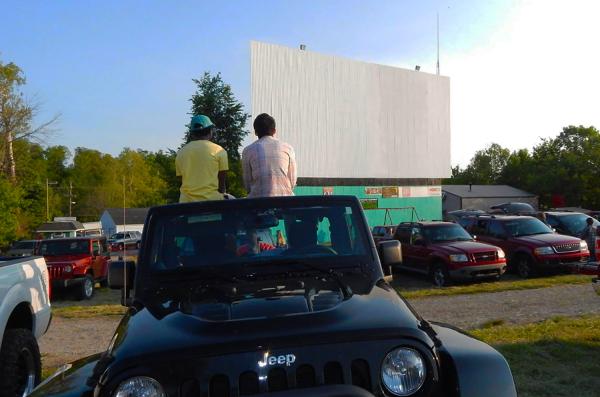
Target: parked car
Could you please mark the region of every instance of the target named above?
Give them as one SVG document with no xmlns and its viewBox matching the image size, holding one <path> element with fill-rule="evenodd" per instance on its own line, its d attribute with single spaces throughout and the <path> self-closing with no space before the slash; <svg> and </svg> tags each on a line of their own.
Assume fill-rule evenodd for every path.
<svg viewBox="0 0 600 397">
<path fill-rule="evenodd" d="M 583 232 L 587 225 L 586 220 L 592 216 L 581 213 L 573 212 L 557 212 L 549 211 L 545 212 L 547 224 L 557 231 L 556 232 L 576 237 L 582 237 Z M 600 261 L 600 235 L 596 239 L 596 261 Z M 600 231 L 600 223 L 597 219 L 593 218 L 594 222 L 594 226 Z"/>
<path fill-rule="evenodd" d="M 57 289 L 74 288 L 78 299 L 92 299 L 96 282 L 106 284 L 108 268 L 110 260 L 105 237 L 78 237 L 76 238 L 52 239 L 42 240 L 39 246 L 38 254 L 44 256 L 49 270 L 52 287 Z"/>
<path fill-rule="evenodd" d="M 469 216 L 483 215 L 487 213 L 483 210 L 471 209 L 462 209 L 460 210 L 451 211 L 445 214 L 444 219 L 446 221 L 454 222 L 458 222 L 462 219 Z"/>
<path fill-rule="evenodd" d="M 512 375 L 505 358 L 491 347 L 450 326 L 426 321 L 385 281 L 390 264 L 400 259 L 400 244 L 396 241 L 382 242 L 384 266 L 380 263 L 359 200 L 353 196 L 304 196 L 198 202 L 150 208 L 137 267 L 117 260 L 111 264 L 109 279 L 110 287 L 123 289 L 124 301 L 129 307 L 105 353 L 85 358 L 58 372 L 32 393 L 30 397 L 87 396 L 209 396 L 270 395 L 278 397 L 324 396 L 464 396 L 508 397 L 517 396 Z M 239 255 L 235 236 L 249 234 L 267 228 L 271 235 L 283 234 L 287 246 Z M 191 239 L 193 250 L 181 256 L 177 247 Z"/>
<path fill-rule="evenodd" d="M 496 246 L 475 241 L 460 225 L 454 223 L 434 221 L 428 222 L 423 221 L 419 222 L 405 222 L 397 226 L 394 238 L 402 243 L 403 261 L 400 268 L 428 275 L 436 286 L 446 286 L 453 280 L 473 280 L 479 278 L 499 278 L 506 270 L 506 261 L 504 252 Z"/>
<path fill-rule="evenodd" d="M 126 231 L 124 232 L 115 233 L 109 237 L 108 241 L 111 252 L 122 252 L 126 250 L 134 250 L 139 249 L 141 238 L 142 236 L 140 232 L 136 231 Z"/>
<path fill-rule="evenodd" d="M 18 257 L 29 256 L 33 255 L 39 243 L 39 240 L 21 240 L 13 243 L 9 249 L 6 253 L 6 256 L 11 257 Z"/>
<path fill-rule="evenodd" d="M 518 215 L 535 215 L 536 211 L 533 206 L 528 203 L 516 202 L 508 202 L 506 203 L 499 204 L 490 207 L 490 213 L 493 214 Z"/>
<path fill-rule="evenodd" d="M 374 226 L 372 230 L 372 235 L 374 240 L 376 244 L 380 242 L 381 241 L 389 240 L 393 238 L 396 228 L 396 226 L 386 225 L 382 225 L 384 226 Z"/>
<path fill-rule="evenodd" d="M 587 261 L 589 257 L 589 252 L 586 242 L 574 237 L 556 233 L 549 227 L 537 218 L 529 216 L 481 216 L 472 217 L 465 221 L 467 230 L 479 240 L 501 247 L 506 253 L 509 267 L 525 279 L 539 272 L 551 270 L 562 270 Z"/>
<path fill-rule="evenodd" d="M 51 317 L 50 295 L 50 286 L 48 272 L 43 258 L 37 257 L 15 259 L 11 258 L 0 259 L 0 395 L 7 396 L 27 396 L 40 381 L 41 377 L 41 359 L 38 344 L 38 340 L 48 329 Z"/>
</svg>

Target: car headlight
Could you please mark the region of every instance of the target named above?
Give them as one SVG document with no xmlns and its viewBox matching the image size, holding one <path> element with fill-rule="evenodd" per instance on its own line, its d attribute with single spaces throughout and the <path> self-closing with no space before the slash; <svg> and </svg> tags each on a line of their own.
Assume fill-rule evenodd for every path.
<svg viewBox="0 0 600 397">
<path fill-rule="evenodd" d="M 541 247 L 535 248 L 534 252 L 535 252 L 536 255 L 549 255 L 554 254 L 554 251 L 552 247 L 546 246 L 548 247 Z"/>
<path fill-rule="evenodd" d="M 63 267 L 64 272 L 70 273 L 73 269 L 74 268 L 70 265 L 67 265 Z"/>
<path fill-rule="evenodd" d="M 139 376 L 130 378 L 122 382 L 117 388 L 112 397 L 167 397 L 162 387 L 159 382 L 152 378 L 143 376 Z"/>
<path fill-rule="evenodd" d="M 466 254 L 456 254 L 452 255 L 449 255 L 449 257 L 450 261 L 455 262 L 468 262 L 468 258 Z"/>
<path fill-rule="evenodd" d="M 501 249 L 499 249 L 497 254 L 499 259 L 503 259 L 507 256 L 505 256 L 505 252 Z"/>
<path fill-rule="evenodd" d="M 395 396 L 408 396 L 417 392 L 424 384 L 426 377 L 426 365 L 424 360 L 420 353 L 414 349 L 406 347 L 402 347 L 393 350 L 387 354 L 382 364 L 381 373 L 383 383 L 386 389 Z"/>
<path fill-rule="evenodd" d="M 588 245 L 586 241 L 582 240 L 580 242 L 580 249 L 581 251 L 585 251 L 588 250 Z"/>
</svg>

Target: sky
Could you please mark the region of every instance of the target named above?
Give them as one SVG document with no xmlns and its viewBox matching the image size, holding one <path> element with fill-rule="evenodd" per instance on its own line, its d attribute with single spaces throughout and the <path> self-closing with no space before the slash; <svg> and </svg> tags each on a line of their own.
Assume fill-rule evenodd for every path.
<svg viewBox="0 0 600 397">
<path fill-rule="evenodd" d="M 0 25 L 0 60 L 18 64 L 26 74 L 25 95 L 42 106 L 36 122 L 40 123 L 56 114 L 61 115 L 56 132 L 46 138 L 45 144 L 93 148 L 116 155 L 125 147 L 153 150 L 179 147 L 189 120 L 190 98 L 196 89 L 191 79 L 200 77 L 204 71 L 219 72 L 251 114 L 249 42 L 255 40 L 294 47 L 302 43 L 310 50 L 359 60 L 413 69 L 418 64 L 424 72 L 435 73 L 436 51 L 436 12 L 440 19 L 440 68 L 451 80 L 452 165 L 466 165 L 476 151 L 495 141 L 513 150 L 532 147 L 544 137 L 554 137 L 567 125 L 593 125 L 600 128 L 600 106 L 597 99 L 600 88 L 600 54 L 598 50 L 600 1 L 533 1 L 434 1 L 284 0 L 176 1 L 64 1 L 58 2 L 6 0 L 2 4 L 3 21 Z"/>
</svg>

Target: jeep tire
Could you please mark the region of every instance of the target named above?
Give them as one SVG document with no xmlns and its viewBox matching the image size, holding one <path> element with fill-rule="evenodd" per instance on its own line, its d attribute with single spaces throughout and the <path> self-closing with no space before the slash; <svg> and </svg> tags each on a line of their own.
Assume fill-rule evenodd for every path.
<svg viewBox="0 0 600 397">
<path fill-rule="evenodd" d="M 91 275 L 87 274 L 82 280 L 81 284 L 79 285 L 79 289 L 77 292 L 77 298 L 80 300 L 87 300 L 91 299 L 94 293 L 94 287 L 95 281 Z"/>
<path fill-rule="evenodd" d="M 9 329 L 5 331 L 0 352 L 0 397 L 20 397 L 29 394 L 39 382 L 41 377 L 41 359 L 38 345 L 34 336 L 30 330 L 21 328 Z"/>
<path fill-rule="evenodd" d="M 437 287 L 444 287 L 450 285 L 450 281 L 451 282 L 449 273 L 445 264 L 439 263 L 434 263 L 430 269 L 430 277 L 433 284 Z"/>
</svg>

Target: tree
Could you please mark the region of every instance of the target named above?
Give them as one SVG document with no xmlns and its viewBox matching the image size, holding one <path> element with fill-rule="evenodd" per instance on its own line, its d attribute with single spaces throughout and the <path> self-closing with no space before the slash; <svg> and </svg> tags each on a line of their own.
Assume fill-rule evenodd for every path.
<svg viewBox="0 0 600 397">
<path fill-rule="evenodd" d="M 19 203 L 19 196 L 18 192 L 6 178 L 2 175 L 0 175 L 0 247 L 5 247 L 16 238 L 18 225 L 17 210 Z"/>
<path fill-rule="evenodd" d="M 22 93 L 19 89 L 26 81 L 22 71 L 18 66 L 13 63 L 4 64 L 0 60 L 0 157 L 1 169 L 11 182 L 16 183 L 17 177 L 16 162 L 14 152 L 14 142 L 21 139 L 36 139 L 49 132 L 51 126 L 59 119 L 58 115 L 36 127 L 31 126 L 32 121 L 39 109 L 39 105 L 30 103 L 25 99 Z"/>
<path fill-rule="evenodd" d="M 230 159 L 237 160 L 240 158 L 239 150 L 242 140 L 249 133 L 245 128 L 249 115 L 244 112 L 244 107 L 242 103 L 237 101 L 233 94 L 230 85 L 223 82 L 220 73 L 213 77 L 206 71 L 201 79 L 192 79 L 197 87 L 197 91 L 193 95 L 191 99 L 192 104 L 191 113 L 193 115 L 203 114 L 209 116 L 217 128 L 213 141 L 223 147 L 228 153 Z"/>
<path fill-rule="evenodd" d="M 118 157 L 117 161 L 118 173 L 125 184 L 126 198 L 125 204 L 129 207 L 147 207 L 166 203 L 165 197 L 166 184 L 149 162 L 146 161 L 143 152 L 135 151 L 125 148 Z"/>
<path fill-rule="evenodd" d="M 510 156 L 510 151 L 493 142 L 490 146 L 482 150 L 477 151 L 466 168 L 462 171 L 458 165 L 452 169 L 452 178 L 447 182 L 451 184 L 494 184 L 498 182 Z"/>
</svg>

